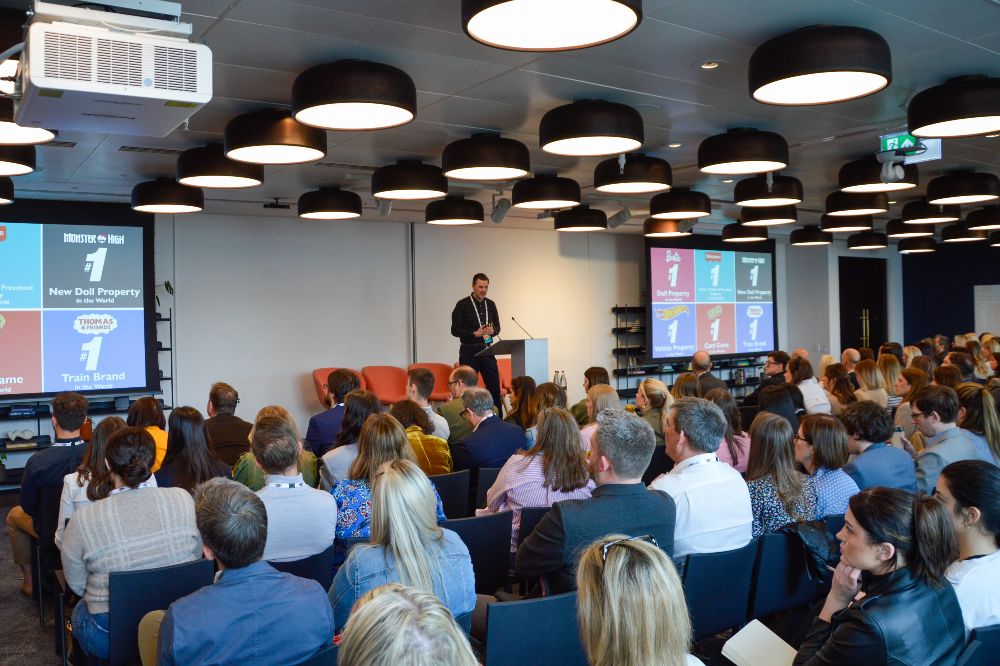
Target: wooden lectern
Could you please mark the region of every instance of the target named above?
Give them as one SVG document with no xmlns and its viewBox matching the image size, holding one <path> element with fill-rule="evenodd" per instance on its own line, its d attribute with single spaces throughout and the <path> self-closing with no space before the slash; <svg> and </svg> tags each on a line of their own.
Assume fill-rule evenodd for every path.
<svg viewBox="0 0 1000 666">
<path fill-rule="evenodd" d="M 548 364 L 547 339 L 524 339 L 504 340 L 494 343 L 475 355 L 478 357 L 511 355 L 512 365 L 512 376 L 530 376 L 539 384 L 549 381 Z"/>
</svg>

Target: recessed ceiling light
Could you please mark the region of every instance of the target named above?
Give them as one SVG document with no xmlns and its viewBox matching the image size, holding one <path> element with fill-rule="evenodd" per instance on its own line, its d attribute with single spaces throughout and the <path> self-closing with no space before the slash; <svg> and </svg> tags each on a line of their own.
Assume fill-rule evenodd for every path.
<svg viewBox="0 0 1000 666">
<path fill-rule="evenodd" d="M 831 233 L 822 231 L 817 225 L 807 225 L 801 228 L 793 230 L 790 236 L 790 244 L 796 246 L 815 246 L 828 245 L 833 242 L 833 236 Z"/>
<path fill-rule="evenodd" d="M 447 195 L 447 180 L 438 167 L 422 163 L 418 160 L 400 160 L 395 164 L 383 166 L 372 173 L 371 190 L 373 196 L 380 199 L 421 200 L 438 198 Z"/>
<path fill-rule="evenodd" d="M 637 194 L 659 192 L 671 189 L 672 173 L 670 165 L 664 160 L 637 153 L 624 156 L 624 163 L 620 157 L 613 157 L 602 161 L 595 167 L 594 176 L 595 189 L 601 192 L 617 194 Z"/>
<path fill-rule="evenodd" d="M 751 174 L 778 170 L 787 167 L 789 161 L 787 141 L 776 133 L 755 130 L 750 128 L 736 128 L 707 138 L 700 143 L 698 150 L 698 166 L 703 173 L 713 174 L 736 175 Z"/>
<path fill-rule="evenodd" d="M 449 195 L 443 199 L 429 203 L 425 211 L 425 223 L 436 225 L 448 225 L 453 226 L 479 224 L 484 221 L 484 207 L 477 201 L 458 196 Z"/>
<path fill-rule="evenodd" d="M 938 205 L 978 203 L 1000 199 L 1000 180 L 995 175 L 988 173 L 964 172 L 958 172 L 938 177 L 928 183 L 926 197 L 929 203 Z"/>
<path fill-rule="evenodd" d="M 965 76 L 952 79 L 940 85 L 923 91 L 914 96 L 907 108 L 908 127 L 911 134 L 918 137 L 952 138 L 995 133 L 1000 129 L 1000 110 L 996 101 L 1000 98 L 1000 78 L 981 76 Z"/>
<path fill-rule="evenodd" d="M 888 200 L 886 194 L 882 192 L 864 193 L 849 193 L 837 191 L 828 195 L 826 199 L 826 214 L 833 216 L 856 216 L 883 213 L 888 211 Z"/>
<path fill-rule="evenodd" d="M 842 192 L 857 193 L 882 192 L 898 191 L 915 188 L 919 182 L 918 168 L 914 165 L 899 165 L 893 173 L 894 179 L 889 182 L 883 181 L 883 165 L 874 157 L 867 157 L 846 163 L 840 168 L 838 176 L 839 186 Z"/>
<path fill-rule="evenodd" d="M 530 169 L 530 158 L 528 148 L 521 142 L 493 134 L 475 134 L 470 138 L 462 139 L 449 143 L 445 148 L 442 155 L 442 169 L 446 177 L 462 180 L 481 181 L 508 180 L 522 177 L 528 174 Z"/>
<path fill-rule="evenodd" d="M 233 160 L 226 158 L 222 144 L 214 143 L 205 146 L 186 150 L 178 157 L 176 167 L 176 179 L 180 184 L 193 187 L 216 188 L 242 188 L 262 185 L 264 177 L 264 167 L 258 164 Z"/>
<path fill-rule="evenodd" d="M 602 100 L 581 100 L 549 110 L 541 120 L 539 127 L 539 139 L 542 150 L 549 153 L 567 156 L 603 156 L 630 152 L 641 147 L 644 138 L 643 119 L 635 109 L 626 105 Z"/>
<path fill-rule="evenodd" d="M 287 110 L 267 109 L 237 116 L 228 122 L 224 131 L 224 144 L 227 157 L 234 160 L 262 164 L 296 164 L 317 161 L 326 155 L 326 134 L 324 130 L 306 125 L 295 120 Z"/>
<path fill-rule="evenodd" d="M 792 205 L 800 203 L 803 199 L 803 190 L 802 183 L 797 178 L 775 174 L 762 174 L 740 180 L 736 185 L 734 191 L 734 198 L 737 205 L 749 207 L 763 207 Z"/>
<path fill-rule="evenodd" d="M 698 63 L 699 67 L 704 70 L 710 70 L 717 69 L 720 65 L 720 61 L 710 60 L 705 60 Z"/>
<path fill-rule="evenodd" d="M 541 2 L 534 0 L 462 0 L 463 29 L 471 38 L 490 46 L 512 50 L 539 51 L 556 51 L 583 48 L 615 40 L 631 32 L 642 20 L 642 0 L 548 0 Z"/>
<path fill-rule="evenodd" d="M 155 180 L 142 182 L 134 187 L 131 194 L 131 206 L 133 210 L 150 213 L 171 214 L 179 214 L 199 212 L 204 209 L 204 198 L 202 190 L 180 184 L 169 178 L 160 178 Z"/>
<path fill-rule="evenodd" d="M 554 228 L 558 231 L 579 232 L 607 230 L 608 223 L 606 214 L 598 209 L 592 209 L 587 205 L 581 205 L 570 209 L 557 212 L 554 217 Z"/>
<path fill-rule="evenodd" d="M 315 66 L 301 73 L 295 80 L 292 87 L 292 109 L 296 120 L 307 125 L 334 130 L 372 130 L 399 126 L 412 121 L 416 113 L 416 87 L 410 76 L 398 68 L 383 64 L 361 60 L 341 60 Z"/>
<path fill-rule="evenodd" d="M 651 199 L 650 206 L 651 217 L 658 219 L 688 219 L 708 216 L 711 212 L 711 200 L 706 194 L 685 188 L 675 188 L 669 192 L 658 194 Z"/>
<path fill-rule="evenodd" d="M 724 242 L 737 243 L 749 243 L 767 240 L 768 234 L 766 227 L 751 227 L 735 222 L 722 227 L 722 239 Z"/>
<path fill-rule="evenodd" d="M 675 149 L 680 147 L 684 144 L 678 142 L 668 143 L 668 147 L 671 148 Z"/>
<path fill-rule="evenodd" d="M 552 210 L 577 206 L 581 203 L 581 193 L 579 185 L 576 181 L 570 179 L 547 174 L 541 174 L 533 177 L 519 181 L 514 185 L 511 198 L 513 206 L 526 209 L 537 210 Z"/>
<path fill-rule="evenodd" d="M 359 218 L 362 213 L 362 200 L 358 194 L 335 187 L 331 187 L 307 192 L 301 195 L 298 200 L 298 217 L 305 219 L 336 220 Z"/>
</svg>

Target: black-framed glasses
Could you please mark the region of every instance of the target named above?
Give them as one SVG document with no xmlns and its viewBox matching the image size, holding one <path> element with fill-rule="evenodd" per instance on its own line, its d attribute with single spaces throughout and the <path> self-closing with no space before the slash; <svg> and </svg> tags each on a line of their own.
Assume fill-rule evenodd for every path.
<svg viewBox="0 0 1000 666">
<path fill-rule="evenodd" d="M 807 439 L 806 437 L 800 436 L 800 435 L 796 433 L 793 437 L 794 441 L 801 441 L 809 445 L 812 445 L 812 442 Z"/>
<path fill-rule="evenodd" d="M 449 386 L 449 387 L 453 385 L 461 382 L 463 380 L 452 380 L 447 383 L 447 386 Z"/>
<path fill-rule="evenodd" d="M 913 411 L 911 409 L 911 417 L 915 420 L 919 418 L 928 416 L 928 413 L 919 412 Z"/>
<path fill-rule="evenodd" d="M 602 563 L 606 561 L 609 550 L 613 547 L 620 544 L 633 541 L 641 541 L 646 542 L 658 547 L 658 543 L 651 534 L 641 535 L 642 536 L 629 537 L 618 539 L 605 543 L 602 547 Z"/>
</svg>

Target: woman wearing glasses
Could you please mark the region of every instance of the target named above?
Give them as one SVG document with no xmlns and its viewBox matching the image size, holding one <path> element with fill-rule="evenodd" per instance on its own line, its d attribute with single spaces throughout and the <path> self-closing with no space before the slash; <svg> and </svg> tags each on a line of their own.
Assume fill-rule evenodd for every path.
<svg viewBox="0 0 1000 666">
<path fill-rule="evenodd" d="M 839 515 L 845 513 L 850 498 L 860 492 L 856 482 L 842 470 L 849 460 L 846 431 L 839 420 L 829 415 L 808 415 L 802 419 L 795 437 L 795 458 L 805 469 L 810 476 L 809 483 L 815 488 L 817 499 L 816 518 L 821 519 L 829 515 Z"/>
</svg>

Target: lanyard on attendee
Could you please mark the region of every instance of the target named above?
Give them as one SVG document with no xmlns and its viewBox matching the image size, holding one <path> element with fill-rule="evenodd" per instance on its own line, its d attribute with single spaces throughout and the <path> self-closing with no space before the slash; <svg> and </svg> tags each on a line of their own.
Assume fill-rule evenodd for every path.
<svg viewBox="0 0 1000 666">
<path fill-rule="evenodd" d="M 85 443 L 83 439 L 75 439 L 75 440 L 60 442 L 57 441 L 52 444 L 53 447 L 70 447 L 80 445 Z"/>
<path fill-rule="evenodd" d="M 486 318 L 485 324 L 480 317 L 480 315 L 476 301 L 470 293 L 470 299 L 474 306 L 474 310 L 477 318 L 477 322 L 481 328 L 489 324 L 489 318 L 488 307 L 485 298 L 483 301 Z"/>
<path fill-rule="evenodd" d="M 703 464 L 715 462 L 720 462 L 717 456 L 713 455 L 711 458 L 703 457 L 698 460 L 693 460 L 683 467 L 680 471 L 685 471 L 689 469 Z"/>
<path fill-rule="evenodd" d="M 289 488 L 291 489 L 307 485 L 304 481 L 288 482 L 269 482 L 264 485 L 269 487 L 280 488 Z"/>
<path fill-rule="evenodd" d="M 109 496 L 140 488 L 145 488 L 152 487 L 147 480 L 142 482 L 135 488 L 130 487 L 126 486 L 119 488 L 114 489 L 109 492 Z"/>
</svg>

